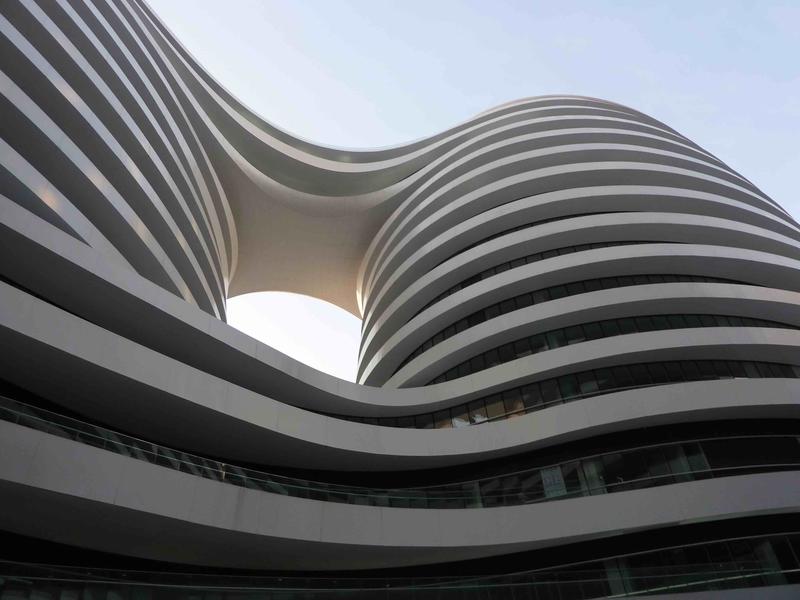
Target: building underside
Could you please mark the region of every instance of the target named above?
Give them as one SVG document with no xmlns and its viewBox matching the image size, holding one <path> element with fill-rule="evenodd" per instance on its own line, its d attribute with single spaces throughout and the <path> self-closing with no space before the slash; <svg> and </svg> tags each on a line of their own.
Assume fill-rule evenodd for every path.
<svg viewBox="0 0 800 600">
<path fill-rule="evenodd" d="M 588 598 L 645 594 L 689 598 L 791 598 L 800 591 L 800 228 L 784 209 L 717 158 L 663 123 L 626 106 L 583 96 L 549 96 L 513 101 L 424 140 L 384 150 L 347 152 L 296 139 L 251 113 L 203 70 L 141 0 L 4 0 L 0 10 L 0 598 L 311 598 Z M 270 290 L 298 292 L 332 302 L 364 319 L 357 384 L 321 373 L 226 325 L 225 299 L 241 293 Z"/>
</svg>

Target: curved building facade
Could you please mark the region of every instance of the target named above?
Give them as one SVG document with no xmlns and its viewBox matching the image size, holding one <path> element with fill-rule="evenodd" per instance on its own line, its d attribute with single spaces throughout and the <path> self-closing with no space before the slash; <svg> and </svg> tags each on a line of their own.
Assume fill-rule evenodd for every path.
<svg viewBox="0 0 800 600">
<path fill-rule="evenodd" d="M 689 139 L 649 116 L 613 102 L 577 96 L 534 97 L 499 106 L 427 139 L 388 149 L 356 152 L 324 147 L 292 137 L 251 112 L 204 71 L 141 0 L 8 0 L 0 4 L 0 467 L 0 596 L 11 598 L 92 596 L 314 598 L 589 598 L 646 594 L 683 597 L 790 598 L 800 593 L 800 225 L 757 187 Z M 364 318 L 357 383 L 345 382 L 314 370 L 225 325 L 225 301 L 233 295 L 271 289 L 320 297 Z"/>
</svg>

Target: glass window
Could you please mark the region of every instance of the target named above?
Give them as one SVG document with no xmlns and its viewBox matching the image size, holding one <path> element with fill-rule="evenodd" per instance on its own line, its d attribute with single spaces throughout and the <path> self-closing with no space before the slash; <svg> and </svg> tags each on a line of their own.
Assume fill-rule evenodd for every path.
<svg viewBox="0 0 800 600">
<path fill-rule="evenodd" d="M 542 398 L 539 387 L 539 384 L 535 383 L 521 387 L 522 402 L 525 408 L 530 409 L 534 408 L 542 403 Z"/>
<path fill-rule="evenodd" d="M 494 268 L 496 275 L 508 270 L 510 268 L 508 263 L 504 263 Z"/>
<path fill-rule="evenodd" d="M 526 264 L 525 256 L 514 260 L 510 262 L 510 266 L 512 269 L 515 268 L 519 267 L 525 264 Z"/>
<path fill-rule="evenodd" d="M 583 331 L 580 326 L 572 326 L 564 329 L 564 334 L 566 341 L 568 345 L 585 341 L 585 336 Z"/>
<path fill-rule="evenodd" d="M 634 379 L 627 366 L 612 367 L 613 376 L 615 383 L 615 387 L 620 388 L 629 387 L 634 385 Z"/>
<path fill-rule="evenodd" d="M 577 376 L 579 386 L 581 394 L 588 394 L 597 391 L 599 387 L 598 383 L 593 372 L 585 372 L 587 373 L 582 373 Z"/>
<path fill-rule="evenodd" d="M 424 415 L 420 415 L 415 417 L 415 427 L 421 429 L 429 429 L 433 428 L 433 414 L 426 414 Z"/>
<path fill-rule="evenodd" d="M 727 326 L 731 326 L 732 324 L 726 316 L 716 315 L 713 317 L 717 326 L 725 327 Z M 739 325 L 738 323 L 735 325 Z"/>
<path fill-rule="evenodd" d="M 397 427 L 406 428 L 411 428 L 415 427 L 414 420 L 414 416 L 402 416 L 397 418 Z"/>
<path fill-rule="evenodd" d="M 485 367 L 485 361 L 483 355 L 479 355 L 470 359 L 470 368 L 472 372 L 477 372 L 483 370 Z"/>
<path fill-rule="evenodd" d="M 678 329 L 686 327 L 686 323 L 682 315 L 670 315 L 667 317 L 670 327 L 673 328 Z"/>
<path fill-rule="evenodd" d="M 651 276 L 647 275 L 634 275 L 633 278 L 634 283 L 638 285 L 644 285 L 653 283 Z"/>
<path fill-rule="evenodd" d="M 615 336 L 620 335 L 621 332 L 616 320 L 608 320 L 601 322 L 602 331 L 605 337 L 611 337 Z"/>
<path fill-rule="evenodd" d="M 732 377 L 727 365 L 726 361 L 713 361 L 713 365 L 716 372 L 719 377 L 728 378 Z"/>
<path fill-rule="evenodd" d="M 687 327 L 692 328 L 697 328 L 703 326 L 698 315 L 685 315 L 684 318 Z"/>
<path fill-rule="evenodd" d="M 539 386 L 543 402 L 546 405 L 557 401 L 561 399 L 561 396 L 557 382 L 554 378 L 541 382 Z"/>
<path fill-rule="evenodd" d="M 604 368 L 600 369 L 595 369 L 595 376 L 597 381 L 598 389 L 603 390 L 615 388 L 615 384 L 611 369 Z"/>
<path fill-rule="evenodd" d="M 542 477 L 545 495 L 547 497 L 558 497 L 568 494 L 567 486 L 562 473 L 561 467 L 557 466 L 542 469 L 540 472 Z"/>
<path fill-rule="evenodd" d="M 595 279 L 589 280 L 584 282 L 586 292 L 590 292 L 597 291 L 603 289 L 603 287 L 600 280 Z"/>
<path fill-rule="evenodd" d="M 728 361 L 727 364 L 733 378 L 743 378 L 748 377 L 744 368 L 741 362 L 737 361 Z"/>
<path fill-rule="evenodd" d="M 455 323 L 455 333 L 459 333 L 467 329 L 469 325 L 467 319 L 461 319 Z"/>
<path fill-rule="evenodd" d="M 660 384 L 667 383 L 670 381 L 669 377 L 665 368 L 662 364 L 654 363 L 648 365 L 648 370 L 652 379 L 654 383 Z"/>
<path fill-rule="evenodd" d="M 525 293 L 515 298 L 516 305 L 517 309 L 525 308 L 532 305 L 533 301 L 530 293 Z"/>
<path fill-rule="evenodd" d="M 452 428 L 452 422 L 449 410 L 438 411 L 434 416 L 435 428 L 439 429 L 444 428 Z"/>
<path fill-rule="evenodd" d="M 621 487 L 627 482 L 639 479 L 647 475 L 647 466 L 640 453 L 634 452 L 623 452 L 604 455 L 602 459 L 605 480 L 608 485 L 612 485 L 617 490 L 627 489 L 629 486 Z"/>
<path fill-rule="evenodd" d="M 568 296 L 569 295 L 575 295 L 580 294 L 585 292 L 585 287 L 583 282 L 574 282 L 570 283 L 566 286 Z"/>
<path fill-rule="evenodd" d="M 486 404 L 486 409 L 489 420 L 496 420 L 502 418 L 505 414 L 505 408 L 503 399 L 500 394 L 496 394 L 487 399 Z"/>
<path fill-rule="evenodd" d="M 696 381 L 701 379 L 701 373 L 695 362 L 691 361 L 681 361 L 681 366 L 687 381 Z"/>
<path fill-rule="evenodd" d="M 458 378 L 463 377 L 469 375 L 472 371 L 469 362 L 465 362 L 460 364 L 459 364 L 457 368 L 458 372 Z"/>
<path fill-rule="evenodd" d="M 544 289 L 545 290 L 539 290 L 532 293 L 532 297 L 534 304 L 536 304 L 549 301 L 551 296 L 548 290 Z"/>
<path fill-rule="evenodd" d="M 520 483 L 520 489 L 522 501 L 533 501 L 544 497 L 544 489 L 541 474 L 541 472 L 537 470 L 523 476 Z"/>
<path fill-rule="evenodd" d="M 613 277 L 606 277 L 599 280 L 604 290 L 605 289 L 612 289 L 620 286 L 619 285 L 617 278 Z"/>
<path fill-rule="evenodd" d="M 493 349 L 485 352 L 485 359 L 486 367 L 489 368 L 500 364 L 500 360 L 499 355 L 497 349 Z"/>
<path fill-rule="evenodd" d="M 646 316 L 635 317 L 636 326 L 637 330 L 641 332 L 646 332 L 651 331 L 655 328 L 650 318 Z"/>
<path fill-rule="evenodd" d="M 478 282 L 485 278 L 492 276 L 495 272 L 492 270 L 487 270 L 472 276 L 468 278 L 459 284 L 449 289 L 453 292 L 458 291 L 458 290 Z"/>
<path fill-rule="evenodd" d="M 558 378 L 559 389 L 563 398 L 570 398 L 579 395 L 580 391 L 576 377 L 573 375 L 567 375 Z"/>
<path fill-rule="evenodd" d="M 651 316 L 652 323 L 655 330 L 663 330 L 671 328 L 669 323 L 667 317 L 662 315 Z"/>
<path fill-rule="evenodd" d="M 445 339 L 447 339 L 451 337 L 456 334 L 455 323 L 444 330 L 444 335 Z"/>
<path fill-rule="evenodd" d="M 514 298 L 503 300 L 500 305 L 500 314 L 506 314 L 515 310 L 516 308 L 516 304 Z"/>
<path fill-rule="evenodd" d="M 549 289 L 550 293 L 551 299 L 556 299 L 564 297 L 568 294 L 565 286 L 556 286 Z"/>
<path fill-rule="evenodd" d="M 635 279 L 631 276 L 621 276 L 617 277 L 619 287 L 631 286 L 635 284 Z"/>
<path fill-rule="evenodd" d="M 538 353 L 544 351 L 548 349 L 548 345 L 545 336 L 540 334 L 529 337 L 529 343 L 533 353 Z"/>
<path fill-rule="evenodd" d="M 643 457 L 647 465 L 647 472 L 649 476 L 662 476 L 670 473 L 669 465 L 662 448 L 652 448 L 643 452 Z"/>
<path fill-rule="evenodd" d="M 770 371 L 772 377 L 779 377 L 777 378 L 787 377 L 787 376 L 782 367 L 782 365 L 770 363 L 764 363 Z"/>
<path fill-rule="evenodd" d="M 467 318 L 468 325 L 471 327 L 475 326 L 485 321 L 485 316 L 482 310 L 481 312 L 474 313 Z"/>
<path fill-rule="evenodd" d="M 746 376 L 749 378 L 760 378 L 761 376 L 760 372 L 754 362 L 744 361 L 742 364 L 746 372 Z"/>
<path fill-rule="evenodd" d="M 558 256 L 558 251 L 554 249 L 552 250 L 548 250 L 541 253 L 543 259 L 551 258 L 557 256 Z"/>
<path fill-rule="evenodd" d="M 743 326 L 745 325 L 742 319 L 738 317 L 734 316 L 732 316 L 727 318 L 731 326 Z"/>
<path fill-rule="evenodd" d="M 701 360 L 703 361 L 696 361 L 696 363 L 702 379 L 717 379 L 717 374 L 715 370 L 711 361 Z"/>
<path fill-rule="evenodd" d="M 501 504 L 502 500 L 502 491 L 500 488 L 500 480 L 496 478 L 480 481 L 480 493 L 483 506 L 488 507 L 497 506 Z"/>
<path fill-rule="evenodd" d="M 456 379 L 458 376 L 458 371 L 457 367 L 455 367 L 448 370 L 445 375 L 448 381 Z"/>
<path fill-rule="evenodd" d="M 716 326 L 716 321 L 713 316 L 709 315 L 699 315 L 700 321 L 703 327 L 712 327 Z"/>
<path fill-rule="evenodd" d="M 554 349 L 566 345 L 566 338 L 563 330 L 554 330 L 546 334 L 548 345 L 550 349 Z"/>
<path fill-rule="evenodd" d="M 529 264 L 540 261 L 542 258 L 540 253 L 535 253 L 526 257 L 526 262 Z"/>
<path fill-rule="evenodd" d="M 524 408 L 521 390 L 519 388 L 503 392 L 503 400 L 505 412 L 511 415 L 519 415 L 523 414 Z"/>
<path fill-rule="evenodd" d="M 499 305 L 495 304 L 485 309 L 484 313 L 487 320 L 498 317 L 500 314 L 500 309 Z"/>
<path fill-rule="evenodd" d="M 674 382 L 681 382 L 685 380 L 683 372 L 679 363 L 677 362 L 668 362 L 663 364 L 666 370 L 669 381 Z"/>
<path fill-rule="evenodd" d="M 591 340 L 598 339 L 604 337 L 603 331 L 599 323 L 590 323 L 583 326 L 585 336 L 587 340 Z"/>
<path fill-rule="evenodd" d="M 620 332 L 623 334 L 627 334 L 634 333 L 638 331 L 636 324 L 633 318 L 623 318 L 617 320 Z"/>
<path fill-rule="evenodd" d="M 647 385 L 651 384 L 651 378 L 647 369 L 645 365 L 640 364 L 628 366 L 634 381 L 634 385 L 640 386 Z"/>
<path fill-rule="evenodd" d="M 695 471 L 703 471 L 708 470 L 709 466 L 702 449 L 699 443 L 686 443 L 682 445 L 684 453 L 689 465 L 690 470 Z"/>
<path fill-rule="evenodd" d="M 469 403 L 469 413 L 470 423 L 474 424 L 481 423 L 487 420 L 487 414 L 485 405 L 483 399 Z"/>
<path fill-rule="evenodd" d="M 467 410 L 465 406 L 461 406 L 459 407 L 455 407 L 450 410 L 453 427 L 457 427 L 456 428 L 468 426 L 470 422 L 469 417 Z"/>
<path fill-rule="evenodd" d="M 509 362 L 515 358 L 512 344 L 506 344 L 498 348 L 498 352 L 501 363 Z"/>
<path fill-rule="evenodd" d="M 525 339 L 517 340 L 514 344 L 514 354 L 518 357 L 522 357 L 531 354 L 531 348 L 528 339 L 524 338 Z"/>
</svg>

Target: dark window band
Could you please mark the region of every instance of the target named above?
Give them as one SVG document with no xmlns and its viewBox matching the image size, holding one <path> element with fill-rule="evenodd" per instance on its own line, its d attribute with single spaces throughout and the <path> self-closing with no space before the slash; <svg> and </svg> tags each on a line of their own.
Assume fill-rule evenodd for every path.
<svg viewBox="0 0 800 600">
<path fill-rule="evenodd" d="M 461 281 L 439 295 L 416 312 L 412 318 L 447 297 L 463 289 L 488 278 L 514 268 L 533 263 L 549 258 L 601 248 L 631 245 L 638 245 L 663 242 L 635 241 L 612 241 L 575 245 L 534 253 L 499 264 Z"/>
<path fill-rule="evenodd" d="M 738 378 L 800 378 L 800 367 L 774 363 L 724 360 L 698 360 L 643 363 L 590 370 L 548 379 L 517 387 L 444 410 L 412 416 L 371 418 L 331 415 L 341 419 L 389 427 L 429 429 L 459 427 L 512 418 L 552 406 L 586 398 L 621 391 L 673 383 Z"/>
<path fill-rule="evenodd" d="M 498 238 L 520 231 L 534 227 L 554 222 L 576 218 L 608 214 L 616 214 L 620 211 L 606 211 L 608 212 L 592 213 L 567 214 L 540 220 L 515 226 L 495 233 L 470 244 L 460 249 L 438 263 L 437 266 L 473 248 Z M 493 210 L 498 207 L 494 207 L 488 210 Z M 625 211 L 629 213 L 634 211 Z"/>
<path fill-rule="evenodd" d="M 455 379 L 523 357 L 568 345 L 599 339 L 634 333 L 676 329 L 710 327 L 757 327 L 798 329 L 797 326 L 759 319 L 746 317 L 700 314 L 670 314 L 619 318 L 580 324 L 536 334 L 512 341 L 477 355 L 451 368 L 446 372 L 432 379 L 427 385 L 436 384 Z"/>
<path fill-rule="evenodd" d="M 497 232 L 459 249 L 434 265 L 428 272 L 457 256 L 485 243 L 504 236 L 523 230 L 549 223 L 564 220 L 581 217 L 608 214 L 617 214 L 618 210 L 608 212 L 572 214 L 568 214 L 523 224 L 519 225 Z M 415 313 L 415 316 L 427 308 L 454 292 L 445 293 L 429 303 L 424 307 Z M 491 210 L 498 207 L 493 207 Z"/>
<path fill-rule="evenodd" d="M 701 541 L 668 545 L 622 554 L 614 552 L 615 544 L 594 553 L 594 558 L 531 568 L 538 560 L 529 560 L 521 570 L 514 556 L 497 558 L 508 561 L 503 572 L 490 575 L 479 569 L 475 575 L 456 574 L 412 576 L 387 573 L 349 574 L 336 577 L 257 573 L 241 574 L 208 570 L 202 573 L 164 570 L 132 570 L 0 560 L 0 568 L 4 575 L 4 591 L 10 597 L 90 596 L 81 592 L 99 590 L 113 597 L 203 597 L 211 591 L 220 597 L 272 598 L 301 598 L 305 600 L 328 600 L 333 597 L 371 599 L 503 600 L 511 599 L 540 600 L 582 600 L 667 594 L 671 597 L 681 593 L 794 585 L 800 583 L 800 533 L 794 531 L 790 521 L 777 532 L 707 538 Z M 751 590 L 747 598 L 757 598 L 763 595 Z M 737 522 L 730 531 L 737 531 Z"/>
<path fill-rule="evenodd" d="M 475 326 L 483 322 L 519 309 L 561 298 L 600 290 L 639 285 L 680 282 L 725 283 L 729 284 L 754 285 L 743 282 L 713 277 L 686 275 L 641 274 L 637 275 L 598 278 L 574 282 L 540 289 L 531 293 L 527 292 L 488 306 L 461 319 L 436 333 L 414 350 L 398 367 L 394 373 L 398 371 L 412 360 L 427 350 L 458 333 Z"/>
<path fill-rule="evenodd" d="M 8 398 L 0 397 L 0 419 L 105 449 L 112 452 L 220 482 L 285 495 L 322 501 L 376 506 L 410 508 L 478 508 L 519 505 L 618 492 L 749 473 L 800 469 L 800 436 L 788 434 L 719 436 L 708 438 L 694 438 L 622 449 L 475 479 L 431 486 L 387 488 L 341 485 L 264 472 L 231 464 L 165 447 Z"/>
</svg>

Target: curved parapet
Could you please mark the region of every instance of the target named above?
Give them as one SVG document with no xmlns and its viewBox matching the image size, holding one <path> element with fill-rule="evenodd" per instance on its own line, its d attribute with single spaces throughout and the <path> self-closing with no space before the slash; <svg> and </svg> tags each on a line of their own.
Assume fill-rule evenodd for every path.
<svg viewBox="0 0 800 600">
<path fill-rule="evenodd" d="M 257 569 L 278 591 L 300 585 L 283 577 L 327 570 L 350 570 L 355 578 L 304 589 L 310 599 L 351 584 L 369 596 L 378 588 L 418 589 L 406 578 L 435 574 L 442 599 L 469 590 L 547 590 L 564 598 L 666 591 L 790 585 L 800 565 L 800 491 L 800 227 L 778 204 L 710 153 L 664 124 L 625 105 L 565 94 L 506 103 L 428 138 L 380 150 L 336 150 L 293 137 L 253 113 L 206 73 L 141 0 L 8 0 L 0 4 L 0 424 L 0 587 L 38 569 L 1 549 L 25 547 L 89 568 L 148 561 L 135 577 L 155 568 L 168 586 L 184 577 L 174 563 L 207 569 L 214 588 L 232 585 L 218 569 Z M 226 298 L 261 289 L 309 293 L 364 318 L 357 384 L 324 375 L 225 325 Z M 663 563 L 678 552 L 686 560 L 664 580 Z M 580 593 L 566 583 L 580 571 Z"/>
</svg>

